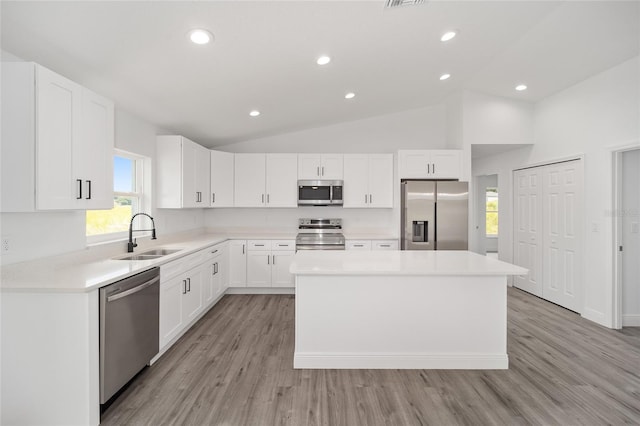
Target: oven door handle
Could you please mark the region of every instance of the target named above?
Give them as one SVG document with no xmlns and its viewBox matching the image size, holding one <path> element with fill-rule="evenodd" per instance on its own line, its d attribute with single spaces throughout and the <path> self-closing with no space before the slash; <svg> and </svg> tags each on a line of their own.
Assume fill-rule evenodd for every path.
<svg viewBox="0 0 640 426">
<path fill-rule="evenodd" d="M 296 245 L 296 250 L 345 250 L 345 246 L 344 245 L 332 244 L 319 244 L 317 245 Z"/>
<path fill-rule="evenodd" d="M 160 281 L 160 277 L 158 276 L 140 285 L 122 292 L 116 294 L 111 296 L 107 297 L 106 301 L 111 302 L 128 296 L 138 292 Z"/>
</svg>

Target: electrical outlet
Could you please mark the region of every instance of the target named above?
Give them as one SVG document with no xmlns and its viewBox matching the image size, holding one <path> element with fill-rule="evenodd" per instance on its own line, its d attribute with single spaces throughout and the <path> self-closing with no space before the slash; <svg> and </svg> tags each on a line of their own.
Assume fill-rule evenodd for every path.
<svg viewBox="0 0 640 426">
<path fill-rule="evenodd" d="M 1 248 L 2 252 L 6 252 L 5 253 L 10 251 L 10 242 L 9 238 L 5 237 L 2 237 L 1 242 Z"/>
</svg>

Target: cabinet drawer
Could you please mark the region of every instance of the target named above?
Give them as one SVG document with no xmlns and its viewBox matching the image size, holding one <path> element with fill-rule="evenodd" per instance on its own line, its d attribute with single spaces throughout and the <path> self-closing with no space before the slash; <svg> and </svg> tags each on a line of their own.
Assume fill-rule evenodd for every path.
<svg viewBox="0 0 640 426">
<path fill-rule="evenodd" d="M 247 244 L 248 250 L 265 250 L 270 251 L 271 249 L 271 241 L 269 240 L 248 240 Z"/>
<path fill-rule="evenodd" d="M 271 249 L 274 250 L 295 250 L 295 240 L 272 240 L 271 243 Z"/>
<path fill-rule="evenodd" d="M 371 243 L 373 251 L 374 250 L 398 250 L 399 245 L 397 240 L 373 240 Z"/>
<path fill-rule="evenodd" d="M 206 256 L 207 260 L 210 260 L 220 256 L 223 254 L 224 246 L 225 248 L 224 243 L 221 243 L 210 247 L 206 249 L 207 251 Z"/>
<path fill-rule="evenodd" d="M 371 250 L 371 241 L 369 240 L 350 240 L 346 241 L 346 250 Z"/>
</svg>

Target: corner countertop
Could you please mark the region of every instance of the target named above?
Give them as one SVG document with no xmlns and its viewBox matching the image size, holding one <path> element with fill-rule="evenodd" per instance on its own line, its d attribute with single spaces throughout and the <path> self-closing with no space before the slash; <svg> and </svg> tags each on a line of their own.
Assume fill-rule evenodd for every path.
<svg viewBox="0 0 640 426">
<path fill-rule="evenodd" d="M 522 275 L 528 273 L 527 269 L 508 263 L 467 251 L 299 251 L 295 256 L 289 272 L 298 275 L 382 275 L 397 276 L 401 275 L 438 276 L 475 276 Z"/>
</svg>

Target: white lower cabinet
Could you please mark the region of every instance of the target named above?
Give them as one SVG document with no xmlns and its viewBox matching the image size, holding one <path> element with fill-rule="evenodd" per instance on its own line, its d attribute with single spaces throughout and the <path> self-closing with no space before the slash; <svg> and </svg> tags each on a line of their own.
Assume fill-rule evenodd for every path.
<svg viewBox="0 0 640 426">
<path fill-rule="evenodd" d="M 346 240 L 346 250 L 398 250 L 399 248 L 398 240 L 394 239 L 388 240 Z"/>
<path fill-rule="evenodd" d="M 229 260 L 228 275 L 228 287 L 247 287 L 247 252 L 246 248 L 247 244 L 247 240 L 233 240 L 229 242 L 228 251 Z"/>
<path fill-rule="evenodd" d="M 207 276 L 204 280 L 203 291 L 203 302 L 205 307 L 209 305 L 219 298 L 226 289 L 224 285 L 223 272 L 227 269 L 226 260 L 226 243 L 214 246 L 210 250 L 210 258 L 208 264 Z"/>
<path fill-rule="evenodd" d="M 247 255 L 247 287 L 294 287 L 294 276 L 289 272 L 289 268 L 295 253 L 295 240 L 250 240 L 246 243 L 248 248 Z"/>
</svg>

